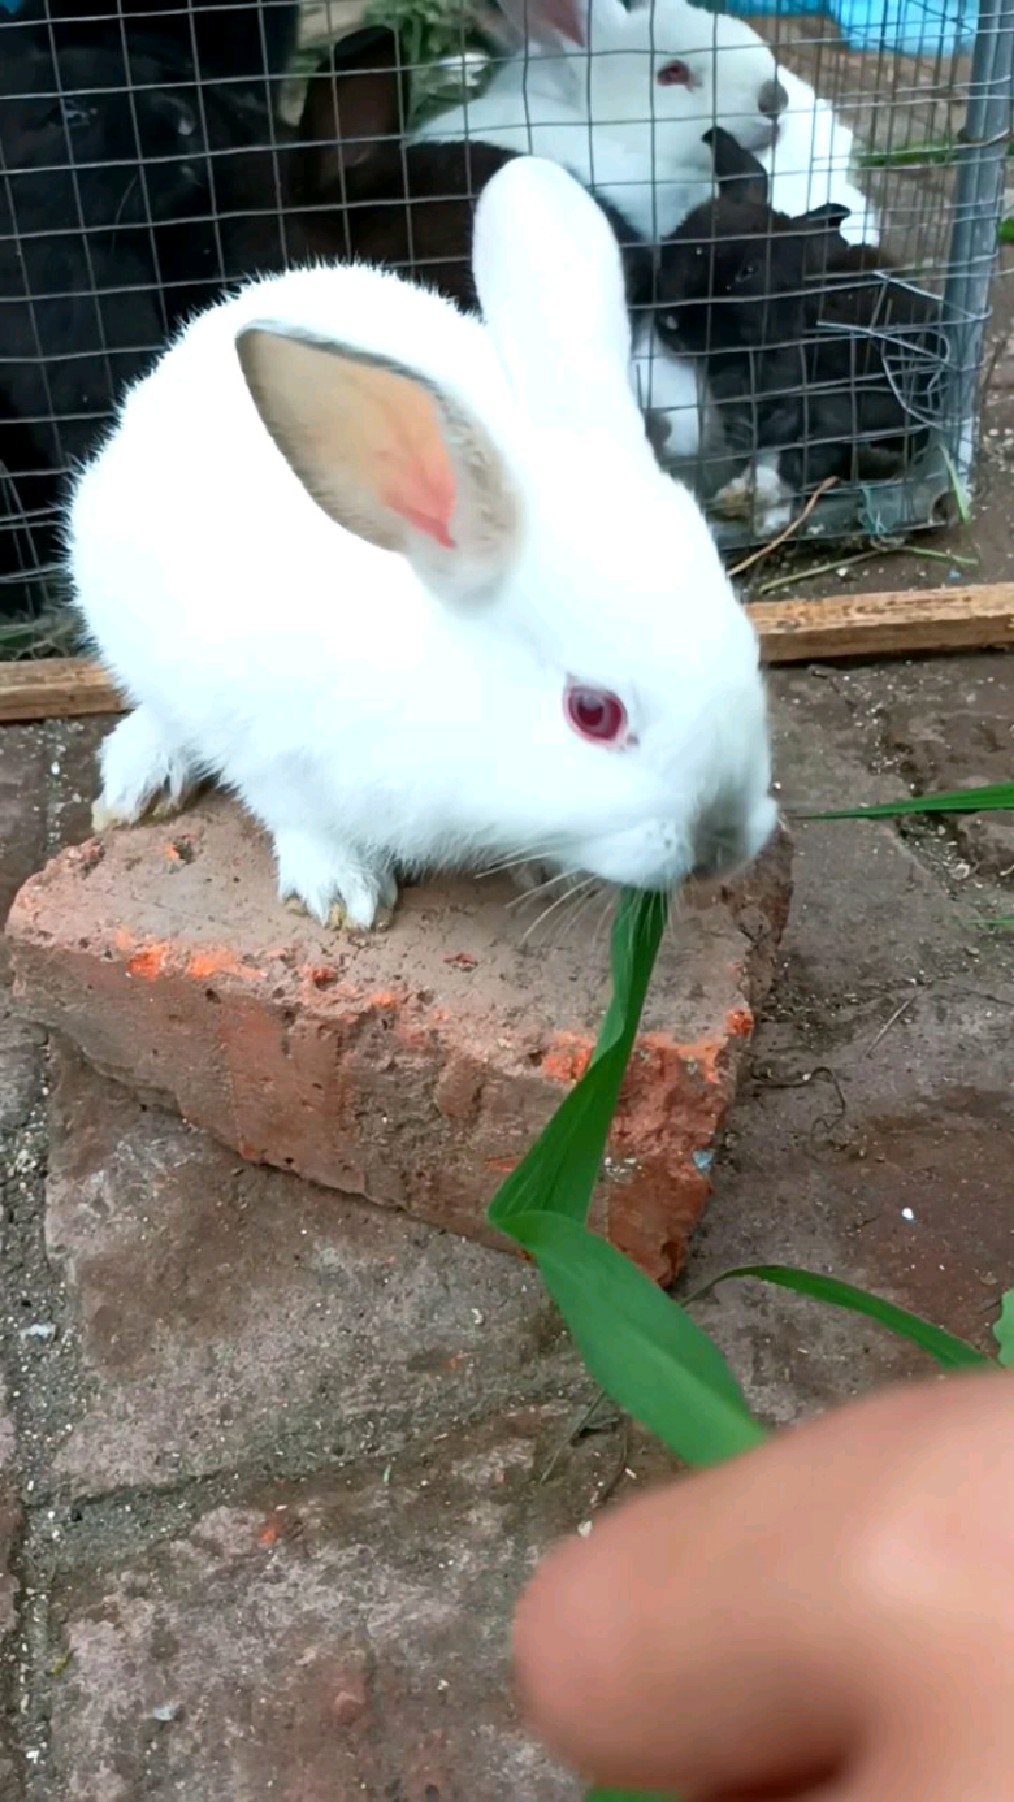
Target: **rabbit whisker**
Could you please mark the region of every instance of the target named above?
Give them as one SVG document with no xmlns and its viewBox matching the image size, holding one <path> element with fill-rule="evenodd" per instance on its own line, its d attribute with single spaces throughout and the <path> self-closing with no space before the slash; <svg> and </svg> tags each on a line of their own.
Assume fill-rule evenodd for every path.
<svg viewBox="0 0 1014 1802">
<path fill-rule="evenodd" d="M 588 877 L 579 881 L 577 888 L 567 889 L 546 907 L 538 915 L 522 936 L 521 945 L 526 944 L 531 935 L 561 906 L 573 899 L 578 892 L 582 892 L 597 879 Z"/>
</svg>

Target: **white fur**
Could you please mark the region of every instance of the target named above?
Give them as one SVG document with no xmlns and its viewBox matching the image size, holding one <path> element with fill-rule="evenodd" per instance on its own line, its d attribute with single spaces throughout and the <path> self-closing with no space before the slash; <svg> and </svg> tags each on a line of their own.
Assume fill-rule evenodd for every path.
<svg viewBox="0 0 1014 1802">
<path fill-rule="evenodd" d="M 664 237 L 713 192 L 711 152 L 701 139 L 714 123 L 726 126 L 746 147 L 757 151 L 771 142 L 771 122 L 758 111 L 758 93 L 777 73 L 773 55 L 745 22 L 725 14 L 711 14 L 685 0 L 648 0 L 628 12 L 619 0 L 592 0 L 588 48 L 567 41 L 530 38 L 527 47 L 502 64 L 484 94 L 424 124 L 418 136 L 433 139 L 480 139 L 558 161 L 616 205 L 642 234 L 651 238 Z M 658 85 L 654 75 L 667 59 L 687 60 L 700 84 L 692 89 Z"/>
<path fill-rule="evenodd" d="M 485 322 L 463 317 L 438 296 L 370 267 L 316 267 L 258 281 L 190 322 L 153 371 L 127 394 L 111 437 L 77 481 L 69 513 L 70 566 L 78 605 L 103 659 L 137 708 L 104 745 L 102 807 L 122 820 L 137 819 L 169 786 L 178 796 L 203 771 L 231 786 L 274 838 L 281 887 L 325 920 L 338 902 L 349 921 L 368 926 L 393 899 L 395 866 L 451 866 L 527 854 L 612 880 L 650 887 L 675 885 L 701 860 L 719 866 L 755 855 L 773 828 L 764 697 L 755 636 L 731 589 L 702 516 L 686 491 L 656 468 L 629 385 L 629 342 L 618 251 L 601 213 L 560 168 L 527 158 L 509 164 L 487 188 L 477 208 L 475 270 Z M 286 328 L 408 364 L 482 426 L 498 448 L 521 525 L 505 542 L 482 596 L 464 596 L 452 552 L 441 561 L 380 550 L 335 523 L 315 504 L 261 423 L 236 356 L 237 333 L 253 324 Z M 623 697 L 635 742 L 621 749 L 588 743 L 567 724 L 562 700 L 568 679 L 609 687 Z M 560 305 L 540 290 L 541 271 L 551 267 Z M 598 296 L 584 312 L 572 302 L 577 292 Z"/>
<path fill-rule="evenodd" d="M 590 0 L 590 44 L 572 42 L 539 27 L 539 0 L 529 0 L 529 41 L 499 68 L 485 93 L 425 123 L 417 136 L 439 140 L 473 138 L 554 159 L 613 202 L 645 237 L 656 240 L 673 232 L 692 208 L 712 197 L 712 154 L 701 138 L 709 126 L 722 125 L 774 173 L 772 205 L 795 216 L 829 201 L 848 206 L 854 215 L 842 229 L 851 240 L 879 242 L 879 226 L 870 202 L 848 178 L 854 145 L 851 131 L 799 76 L 776 65 L 772 51 L 744 20 L 723 13 L 711 14 L 685 0 L 641 0 L 628 12 L 619 0 Z M 757 111 L 760 88 L 777 76 L 789 98 L 779 123 L 777 141 L 772 147 L 770 122 Z M 654 78 L 660 65 L 673 56 L 689 61 L 700 81 L 696 88 L 660 87 Z"/>
<path fill-rule="evenodd" d="M 769 197 L 773 209 L 796 217 L 829 202 L 848 207 L 851 215 L 841 226 L 843 237 L 852 242 L 879 243 L 880 231 L 879 220 L 871 202 L 849 178 L 854 148 L 853 134 L 824 99 L 817 97 L 807 82 L 783 67 L 778 74 L 790 102 L 782 117 L 775 147 L 758 153 L 758 159 L 771 177 Z"/>
<path fill-rule="evenodd" d="M 661 415 L 669 429 L 668 439 L 661 453 L 663 462 L 668 465 L 692 460 L 698 456 L 704 436 L 705 390 L 694 359 L 673 354 L 659 338 L 653 313 L 644 310 L 635 320 L 633 331 L 633 360 L 636 393 L 643 409 Z"/>
<path fill-rule="evenodd" d="M 759 454 L 751 466 L 727 484 L 712 500 L 713 510 L 723 517 L 748 525 L 758 538 L 765 540 L 786 527 L 792 517 L 794 497 L 793 491 L 783 483 L 778 470 L 779 451 L 771 450 Z"/>
</svg>

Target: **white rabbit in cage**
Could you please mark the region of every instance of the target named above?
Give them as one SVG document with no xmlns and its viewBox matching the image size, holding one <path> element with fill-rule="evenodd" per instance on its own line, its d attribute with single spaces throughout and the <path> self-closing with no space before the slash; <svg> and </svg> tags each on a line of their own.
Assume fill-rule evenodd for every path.
<svg viewBox="0 0 1014 1802">
<path fill-rule="evenodd" d="M 787 95 L 788 103 L 780 118 L 776 144 L 758 152 L 758 159 L 770 177 L 770 202 L 776 210 L 797 218 L 824 204 L 837 204 L 849 209 L 849 217 L 841 226 L 842 236 L 849 242 L 879 244 L 880 222 L 870 200 L 849 179 L 854 147 L 853 134 L 825 99 L 819 98 L 804 80 L 782 66 L 778 78 Z"/>
<path fill-rule="evenodd" d="M 712 192 L 710 155 L 700 139 L 716 116 L 748 148 L 757 152 L 772 145 L 785 99 L 772 53 L 745 23 L 728 15 L 712 15 L 684 0 L 655 0 L 629 11 L 620 0 L 500 0 L 508 28 L 525 37 L 523 47 L 501 64 L 484 94 L 427 122 L 417 135 L 429 139 L 475 138 L 557 160 L 616 206 L 647 238 L 663 237 Z"/>
<path fill-rule="evenodd" d="M 687 0 L 639 0 L 628 9 L 621 0 L 500 0 L 501 12 L 520 47 L 500 65 L 484 93 L 425 122 L 416 135 L 430 139 L 476 139 L 553 158 L 607 198 L 649 239 L 664 238 L 713 193 L 711 159 L 702 134 L 718 123 L 775 170 L 773 199 L 782 210 L 803 212 L 830 199 L 850 208 L 858 232 L 866 216 L 875 242 L 876 226 L 866 200 L 848 181 L 852 134 L 803 80 L 778 66 L 771 50 L 745 21 L 721 12 L 713 14 Z"/>
</svg>

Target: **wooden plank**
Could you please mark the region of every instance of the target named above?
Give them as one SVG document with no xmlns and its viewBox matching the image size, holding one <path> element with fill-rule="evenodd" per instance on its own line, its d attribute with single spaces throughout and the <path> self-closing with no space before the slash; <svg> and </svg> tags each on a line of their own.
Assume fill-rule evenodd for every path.
<svg viewBox="0 0 1014 1802">
<path fill-rule="evenodd" d="M 761 638 L 763 659 L 767 664 L 924 654 L 1014 645 L 1014 582 L 924 591 L 909 591 L 834 598 L 826 601 L 784 600 L 751 603 L 748 608 Z"/>
<path fill-rule="evenodd" d="M 826 600 L 777 600 L 747 605 L 760 635 L 764 662 L 770 664 L 939 653 L 968 649 L 987 649 L 1014 645 L 1014 582 L 934 590 L 838 597 Z M 123 704 L 114 686 L 95 663 L 66 659 L 0 664 L 0 723 L 122 712 Z"/>
<path fill-rule="evenodd" d="M 42 719 L 116 713 L 123 710 L 122 703 L 107 675 L 98 665 L 83 659 L 30 659 L 25 661 L 0 663 L 0 723 L 23 722 Z"/>
</svg>

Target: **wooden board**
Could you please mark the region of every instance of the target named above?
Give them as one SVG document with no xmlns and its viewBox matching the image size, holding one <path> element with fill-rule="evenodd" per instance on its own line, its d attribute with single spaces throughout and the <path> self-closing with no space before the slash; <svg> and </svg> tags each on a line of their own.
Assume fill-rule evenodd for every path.
<svg viewBox="0 0 1014 1802">
<path fill-rule="evenodd" d="M 112 683 L 98 665 L 83 659 L 40 659 L 0 664 L 0 723 L 24 722 L 49 718 L 66 718 L 115 713 L 123 710 L 121 701 Z"/>
<path fill-rule="evenodd" d="M 1014 646 L 1014 582 L 940 590 L 876 594 L 821 600 L 787 600 L 750 603 L 748 609 L 761 638 L 763 660 L 769 665 L 854 658 L 873 660 L 881 657 Z M 40 660 L 0 665 L 0 723 L 115 713 L 124 709 L 115 688 L 97 665 L 81 660 Z"/>
<path fill-rule="evenodd" d="M 925 654 L 972 649 L 988 649 L 1014 645 L 1014 582 L 943 589 L 838 597 L 824 601 L 784 600 L 752 603 L 748 608 L 761 636 L 763 661 L 769 664 Z"/>
</svg>

